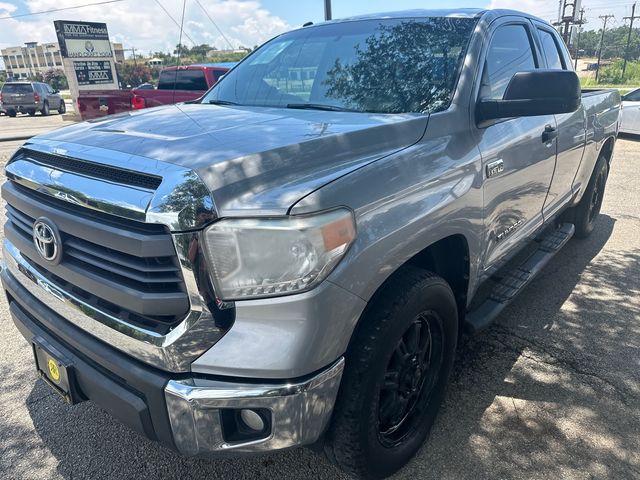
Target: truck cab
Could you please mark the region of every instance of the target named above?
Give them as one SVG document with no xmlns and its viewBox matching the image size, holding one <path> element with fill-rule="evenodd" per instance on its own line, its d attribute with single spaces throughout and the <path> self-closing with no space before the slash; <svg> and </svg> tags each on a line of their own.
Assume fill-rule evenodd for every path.
<svg viewBox="0 0 640 480">
<path fill-rule="evenodd" d="M 125 113 L 75 125 L 31 139 L 8 161 L 2 195 L 7 204 L 2 279 L 15 325 L 33 348 L 35 365 L 47 382 L 70 403 L 92 400 L 133 429 L 185 455 L 203 456 L 255 454 L 299 446 L 319 445 L 342 470 L 358 478 L 380 478 L 393 474 L 410 460 L 428 435 L 444 396 L 461 334 L 473 334 L 491 323 L 572 237 L 586 238 L 596 227 L 618 130 L 621 96 L 613 90 L 582 91 L 566 47 L 551 25 L 526 13 L 505 10 L 448 9 L 401 12 L 364 16 L 310 25 L 279 35 L 250 54 L 196 101 Z"/>
</svg>

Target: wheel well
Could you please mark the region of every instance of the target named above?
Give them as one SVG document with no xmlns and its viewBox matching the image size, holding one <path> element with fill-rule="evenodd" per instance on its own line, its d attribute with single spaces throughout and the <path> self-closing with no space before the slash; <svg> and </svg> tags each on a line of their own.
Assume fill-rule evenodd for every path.
<svg viewBox="0 0 640 480">
<path fill-rule="evenodd" d="M 600 156 L 604 157 L 610 167 L 611 159 L 612 159 L 615 142 L 614 137 L 609 137 L 601 148 L 600 152 Z"/>
<path fill-rule="evenodd" d="M 457 302 L 459 326 L 458 331 L 462 335 L 464 316 L 466 311 L 469 277 L 470 260 L 467 239 L 462 235 L 450 235 L 428 246 L 401 265 L 382 283 L 371 297 L 360 319 L 365 317 L 370 308 L 374 308 L 378 299 L 390 281 L 398 275 L 404 275 L 404 267 L 408 265 L 430 271 L 443 278 L 450 286 Z M 356 336 L 356 331 L 362 327 L 362 322 L 359 322 L 351 337 L 350 344 Z"/>
<path fill-rule="evenodd" d="M 464 235 L 453 235 L 444 238 L 424 249 L 410 259 L 407 263 L 432 272 L 445 279 L 450 286 L 455 296 L 458 309 L 459 322 L 463 321 L 466 309 L 469 280 L 469 274 L 470 262 L 468 244 Z"/>
</svg>

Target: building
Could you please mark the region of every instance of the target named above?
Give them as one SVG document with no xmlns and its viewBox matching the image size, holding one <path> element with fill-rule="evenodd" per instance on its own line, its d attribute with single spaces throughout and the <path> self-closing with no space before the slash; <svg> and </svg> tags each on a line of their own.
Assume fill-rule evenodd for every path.
<svg viewBox="0 0 640 480">
<path fill-rule="evenodd" d="M 62 59 L 59 46 L 57 42 L 39 44 L 36 42 L 28 42 L 23 46 L 9 47 L 0 50 L 8 77 L 16 80 L 27 79 L 34 76 L 39 73 L 43 74 L 50 69 L 55 68 L 63 68 Z M 124 62 L 124 51 L 122 43 L 112 43 L 112 49 L 115 61 L 119 63 Z"/>
<path fill-rule="evenodd" d="M 118 43 L 112 42 L 111 45 L 112 45 L 112 49 L 114 56 L 115 62 L 120 64 L 124 63 L 125 59 L 125 51 L 122 43 Z"/>
<path fill-rule="evenodd" d="M 208 51 L 206 55 L 209 58 L 224 55 L 244 53 L 245 54 L 251 51 L 250 49 L 243 47 L 241 47 L 237 49 L 228 49 L 224 50 L 213 49 Z"/>
</svg>

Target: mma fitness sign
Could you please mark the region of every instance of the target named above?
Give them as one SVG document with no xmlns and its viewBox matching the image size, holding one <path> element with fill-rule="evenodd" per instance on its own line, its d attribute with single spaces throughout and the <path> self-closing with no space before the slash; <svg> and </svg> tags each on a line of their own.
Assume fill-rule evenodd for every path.
<svg viewBox="0 0 640 480">
<path fill-rule="evenodd" d="M 54 23 L 62 57 L 75 59 L 88 58 L 112 58 L 113 56 L 106 23 L 63 21 L 54 21 Z"/>
</svg>

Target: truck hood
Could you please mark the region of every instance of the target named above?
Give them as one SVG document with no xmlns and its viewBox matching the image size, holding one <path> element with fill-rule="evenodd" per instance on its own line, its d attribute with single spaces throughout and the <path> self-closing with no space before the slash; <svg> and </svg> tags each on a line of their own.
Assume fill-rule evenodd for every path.
<svg viewBox="0 0 640 480">
<path fill-rule="evenodd" d="M 424 115 L 386 115 L 254 107 L 225 107 L 195 104 L 180 104 L 123 114 L 73 125 L 38 137 L 42 139 L 100 148 L 174 164 L 194 170 L 210 190 L 219 216 L 248 214 L 283 214 L 300 199 L 322 186 L 367 164 L 417 142 L 424 133 L 429 117 Z"/>
</svg>

